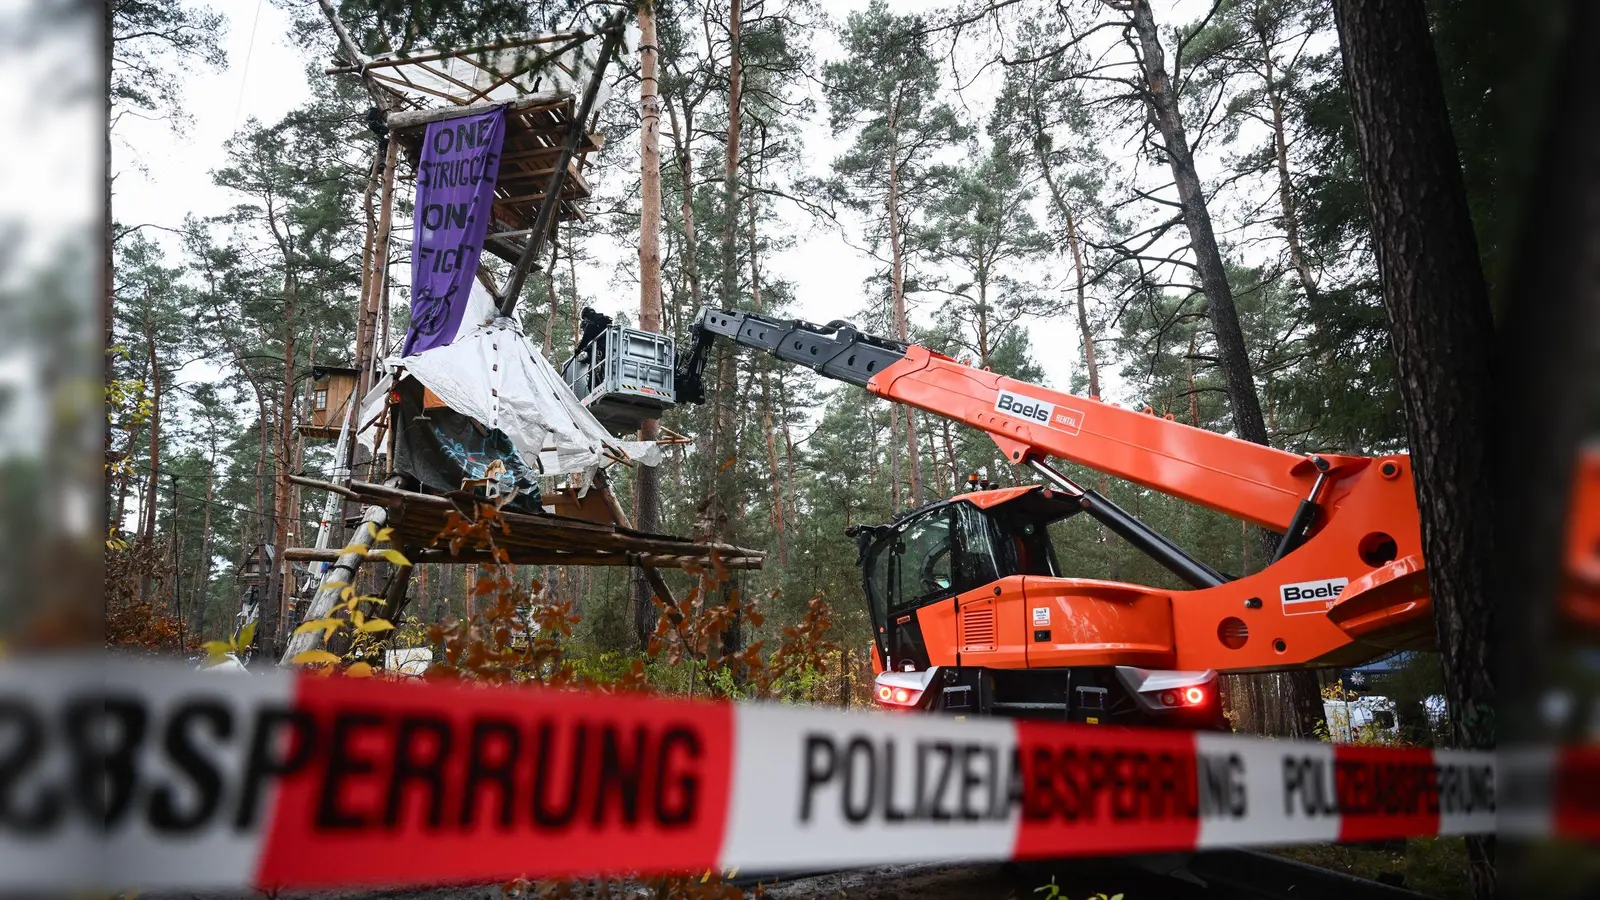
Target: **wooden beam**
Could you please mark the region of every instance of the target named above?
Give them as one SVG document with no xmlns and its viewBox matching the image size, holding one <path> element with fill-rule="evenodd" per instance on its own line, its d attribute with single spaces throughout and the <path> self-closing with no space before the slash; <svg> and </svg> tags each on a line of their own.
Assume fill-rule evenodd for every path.
<svg viewBox="0 0 1600 900">
<path fill-rule="evenodd" d="M 600 491 L 616 522 L 620 525 L 631 528 L 630 520 L 612 491 L 604 472 L 596 472 L 596 490 Z M 644 565 L 641 557 L 640 570 L 655 595 L 669 607 L 676 607 L 676 602 L 666 581 L 653 567 Z"/>
<path fill-rule="evenodd" d="M 505 547 L 511 563 L 522 565 L 568 565 L 621 567 L 636 564 L 646 569 L 667 568 L 683 568 L 695 565 L 710 567 L 709 555 L 689 554 L 607 552 L 592 550 L 559 551 L 534 548 Z M 493 562 L 493 557 L 485 551 L 464 550 L 454 555 L 445 549 L 431 548 L 422 550 L 412 550 L 404 554 L 412 564 L 476 564 Z M 312 562 L 337 563 L 341 556 L 340 550 L 316 548 L 287 548 L 282 559 L 292 562 Z M 717 556 L 718 560 L 723 567 L 739 569 L 759 569 L 765 564 L 762 556 Z M 389 562 L 382 552 L 368 551 L 363 554 L 361 563 Z"/>
<path fill-rule="evenodd" d="M 330 0 L 318 0 L 319 5 L 334 31 L 343 49 L 351 58 L 353 65 L 344 68 L 361 76 L 365 87 L 379 110 L 387 110 L 389 106 L 388 100 L 369 73 L 370 63 L 365 58 L 338 16 Z"/>
<path fill-rule="evenodd" d="M 413 129 L 431 122 L 486 112 L 498 106 L 505 106 L 510 112 L 565 102 L 574 96 L 569 92 L 548 92 L 525 96 L 509 102 L 501 101 L 485 101 L 454 107 L 399 111 L 390 114 L 387 119 L 390 130 L 397 131 Z"/>
<path fill-rule="evenodd" d="M 369 69 L 400 66 L 416 63 L 437 61 L 448 58 L 459 57 L 560 41 L 591 38 L 596 35 L 583 32 L 565 32 L 521 37 L 463 49 L 430 52 L 413 56 L 383 58 L 370 61 L 363 66 L 336 66 L 325 69 L 325 74 L 348 74 L 360 72 L 362 68 Z M 327 0 L 318 0 L 326 6 Z"/>
<path fill-rule="evenodd" d="M 585 123 L 594 107 L 607 66 L 623 37 L 623 16 L 620 12 L 608 20 L 605 30 L 606 36 L 580 105 L 569 127 L 570 131 L 554 166 L 544 198 L 532 227 L 533 232 L 507 281 L 504 295 L 497 299 L 500 315 L 511 316 L 532 265 L 541 255 L 545 239 L 550 231 L 561 203 L 562 187 L 567 174 L 567 167 L 575 153 L 577 145 L 586 131 Z"/>
</svg>

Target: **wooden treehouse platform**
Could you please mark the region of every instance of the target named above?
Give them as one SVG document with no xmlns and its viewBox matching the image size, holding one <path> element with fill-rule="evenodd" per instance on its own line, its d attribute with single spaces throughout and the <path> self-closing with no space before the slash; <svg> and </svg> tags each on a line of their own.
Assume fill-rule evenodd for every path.
<svg viewBox="0 0 1600 900">
<path fill-rule="evenodd" d="M 419 159 L 427 123 L 505 105 L 507 116 L 493 216 L 484 249 L 515 265 L 531 232 L 556 163 L 573 125 L 584 82 L 595 65 L 589 33 L 524 35 L 481 47 L 449 52 L 426 52 L 408 56 L 381 56 L 357 66 L 334 67 L 329 73 L 359 73 L 388 98 L 386 124 L 413 167 Z M 589 154 L 603 149 L 603 136 L 585 126 L 574 149 L 560 193 L 555 222 L 585 219 L 580 205 L 592 192 L 583 174 Z"/>
<path fill-rule="evenodd" d="M 523 565 L 624 566 L 636 564 L 646 569 L 695 568 L 759 569 L 764 564 L 764 552 L 641 531 L 616 523 L 621 513 L 607 489 L 598 486 L 581 499 L 568 490 L 546 495 L 558 513 L 541 515 L 500 511 L 507 530 L 494 532 L 495 544 L 506 549 L 511 563 Z M 449 548 L 434 545 L 453 512 L 472 518 L 480 500 L 460 491 L 447 495 L 424 494 L 366 482 L 352 482 L 348 487 L 306 480 L 300 483 L 338 493 L 367 506 L 387 509 L 386 526 L 394 531 L 390 542 L 415 563 L 473 564 L 492 561 L 487 550 L 463 548 L 459 555 L 451 555 Z M 286 559 L 332 562 L 339 551 L 297 548 L 286 551 Z"/>
</svg>

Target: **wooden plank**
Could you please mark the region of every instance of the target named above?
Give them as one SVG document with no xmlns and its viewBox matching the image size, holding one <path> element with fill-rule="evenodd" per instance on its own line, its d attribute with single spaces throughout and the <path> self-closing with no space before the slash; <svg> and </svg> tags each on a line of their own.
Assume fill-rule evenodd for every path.
<svg viewBox="0 0 1600 900">
<path fill-rule="evenodd" d="M 391 130 L 399 132 L 417 128 L 430 122 L 485 112 L 498 106 L 504 105 L 511 110 L 527 107 L 534 107 L 563 102 L 572 96 L 569 92 L 551 92 L 530 95 L 507 103 L 500 101 L 484 101 L 461 106 L 401 111 L 388 116 L 387 121 Z"/>
<path fill-rule="evenodd" d="M 709 565 L 708 556 L 700 554 L 663 554 L 608 552 L 589 550 L 564 551 L 530 548 L 506 548 L 512 565 L 543 565 L 626 566 L 637 564 L 644 568 L 682 568 L 698 565 Z M 485 551 L 464 549 L 460 554 L 452 554 L 445 548 L 411 549 L 405 556 L 413 564 L 481 564 L 494 562 L 492 555 Z M 287 548 L 282 556 L 286 561 L 336 563 L 342 555 L 339 550 L 315 548 Z M 750 569 L 760 568 L 764 562 L 764 557 L 719 557 L 719 562 L 727 568 Z M 388 562 L 388 558 L 380 552 L 366 552 L 361 561 L 365 563 Z"/>
<path fill-rule="evenodd" d="M 495 542 L 507 546 L 543 547 L 549 549 L 580 547 L 616 552 L 652 553 L 672 556 L 693 555 L 705 559 L 712 551 L 729 558 L 750 558 L 765 557 L 761 552 L 719 543 L 704 543 L 555 515 L 533 515 L 502 510 L 501 514 L 510 534 L 495 533 Z M 394 528 L 421 539 L 410 543 L 430 544 L 456 507 L 449 498 L 363 482 L 353 482 L 349 488 L 366 502 L 394 506 L 404 503 L 404 515 L 395 517 Z"/>
<path fill-rule="evenodd" d="M 587 40 L 597 36 L 593 33 L 577 32 L 563 32 L 520 37 L 457 50 L 438 51 L 412 56 L 381 58 L 354 65 L 336 66 L 325 69 L 325 74 L 350 74 L 372 69 L 404 66 L 422 62 L 430 62 L 455 57 L 467 58 L 472 55 L 577 39 Z"/>
</svg>

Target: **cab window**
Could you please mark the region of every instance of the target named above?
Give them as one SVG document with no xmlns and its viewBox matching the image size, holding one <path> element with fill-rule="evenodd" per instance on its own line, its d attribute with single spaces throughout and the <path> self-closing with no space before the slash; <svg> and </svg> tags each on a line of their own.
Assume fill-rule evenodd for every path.
<svg viewBox="0 0 1600 900">
<path fill-rule="evenodd" d="M 895 590 L 889 601 L 894 608 L 914 606 L 921 602 L 950 593 L 952 586 L 951 549 L 951 511 L 947 508 L 909 524 L 897 536 L 894 543 L 895 569 L 894 576 Z"/>
<path fill-rule="evenodd" d="M 956 524 L 954 557 L 955 591 L 963 593 L 986 585 L 1000 578 L 1000 568 L 996 553 L 996 525 L 989 516 L 970 504 L 958 503 L 953 505 L 953 513 Z"/>
<path fill-rule="evenodd" d="M 866 582 L 874 622 L 879 626 L 885 621 L 891 584 L 890 579 L 892 556 L 892 546 L 879 545 L 871 553 L 868 564 Z"/>
<path fill-rule="evenodd" d="M 1017 574 L 1048 576 L 1058 576 L 1062 574 L 1060 567 L 1056 560 L 1048 529 L 1044 522 L 1034 520 L 1019 520 L 1014 522 L 1011 531 L 1012 548 L 1016 561 Z"/>
</svg>

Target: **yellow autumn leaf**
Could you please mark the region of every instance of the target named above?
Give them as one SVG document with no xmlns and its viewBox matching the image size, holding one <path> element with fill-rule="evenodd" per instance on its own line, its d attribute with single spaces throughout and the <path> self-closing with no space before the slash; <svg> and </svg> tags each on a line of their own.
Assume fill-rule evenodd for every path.
<svg viewBox="0 0 1600 900">
<path fill-rule="evenodd" d="M 341 600 L 349 601 L 354 596 L 354 588 L 349 585 L 345 585 L 341 591 L 340 596 Z"/>
<path fill-rule="evenodd" d="M 344 670 L 344 674 L 349 677 L 362 678 L 370 678 L 374 674 L 372 666 L 368 663 L 364 662 L 357 662 Z"/>
<path fill-rule="evenodd" d="M 353 543 L 342 548 L 339 552 L 340 556 L 355 554 L 364 554 L 369 548 L 365 545 L 357 543 Z"/>
<path fill-rule="evenodd" d="M 225 656 L 235 648 L 228 642 L 219 640 L 206 641 L 202 646 L 206 651 L 208 659 L 215 660 Z"/>
<path fill-rule="evenodd" d="M 292 664 L 301 665 L 336 664 L 340 662 L 340 658 L 329 651 L 323 650 L 310 650 L 299 653 L 291 659 Z"/>
<path fill-rule="evenodd" d="M 393 532 L 393 527 L 385 527 L 377 532 L 375 536 L 375 541 L 380 542 L 387 541 L 391 539 Z"/>
<path fill-rule="evenodd" d="M 259 622 L 253 621 L 243 627 L 239 633 L 237 647 L 242 648 L 251 646 Z"/>
<path fill-rule="evenodd" d="M 307 620 L 295 629 L 294 634 L 298 635 L 326 629 L 337 629 L 341 623 L 339 619 L 330 617 L 317 619 Z"/>
<path fill-rule="evenodd" d="M 357 630 L 362 632 L 373 633 L 385 631 L 394 629 L 396 627 L 390 621 L 380 618 L 372 618 L 358 625 Z"/>
<path fill-rule="evenodd" d="M 357 630 L 364 630 L 365 618 L 364 614 L 358 610 L 351 610 L 351 621 Z"/>
<path fill-rule="evenodd" d="M 378 554 L 391 563 L 397 566 L 408 567 L 413 564 L 400 551 L 391 548 L 377 551 Z"/>
</svg>

